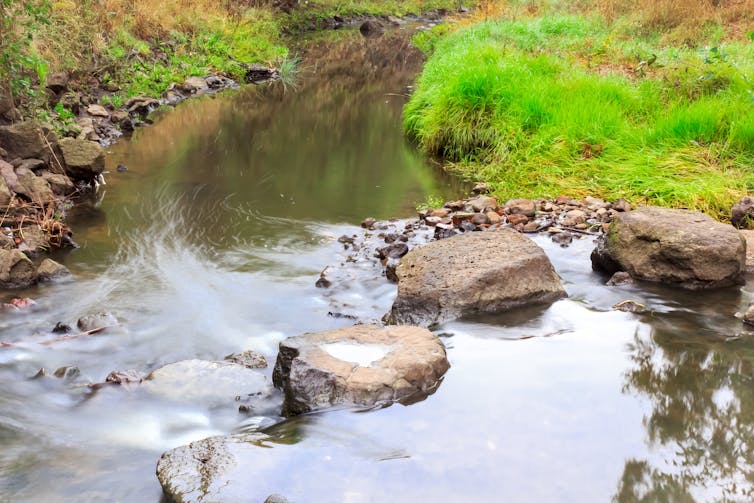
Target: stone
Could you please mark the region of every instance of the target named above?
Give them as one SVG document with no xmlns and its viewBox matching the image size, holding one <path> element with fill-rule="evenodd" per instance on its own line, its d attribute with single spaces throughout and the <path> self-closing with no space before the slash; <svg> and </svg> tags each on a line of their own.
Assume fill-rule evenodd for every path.
<svg viewBox="0 0 754 503">
<path fill-rule="evenodd" d="M 451 212 L 449 208 L 441 208 L 437 209 L 434 209 L 430 210 L 427 214 L 427 216 L 431 217 L 444 218 L 449 216 Z"/>
<path fill-rule="evenodd" d="M 429 326 L 473 313 L 494 313 L 525 305 L 549 303 L 566 296 L 559 278 L 544 251 L 527 237 L 509 228 L 499 230 L 460 234 L 443 240 L 429 243 L 412 251 L 403 258 L 396 272 L 398 277 L 398 294 L 388 318 L 389 323 Z"/>
<path fill-rule="evenodd" d="M 268 366 L 266 359 L 262 354 L 252 350 L 248 350 L 241 353 L 236 353 L 228 355 L 223 359 L 252 369 L 265 368 Z"/>
<path fill-rule="evenodd" d="M 52 281 L 66 277 L 71 275 L 69 269 L 57 262 L 49 258 L 45 258 L 38 267 L 37 270 L 38 280 L 41 282 Z"/>
<path fill-rule="evenodd" d="M 59 141 L 60 148 L 64 161 L 66 174 L 73 180 L 91 181 L 104 171 L 105 163 L 105 151 L 100 145 L 89 141 L 70 138 L 64 138 Z"/>
<path fill-rule="evenodd" d="M 536 202 L 532 200 L 528 199 L 515 199 L 513 200 L 509 200 L 505 205 L 508 209 L 508 213 L 512 215 L 515 214 L 520 214 L 525 215 L 528 217 L 534 217 L 536 212 Z"/>
<path fill-rule="evenodd" d="M 265 434 L 254 432 L 229 436 L 205 438 L 163 453 L 157 463 L 156 474 L 164 493 L 170 501 L 184 503 L 243 503 L 261 500 L 265 496 L 251 497 L 248 485 L 248 465 L 243 464 L 245 445 L 256 450 L 271 438 Z M 246 474 L 236 473 L 240 464 Z"/>
<path fill-rule="evenodd" d="M 95 333 L 119 325 L 117 318 L 109 312 L 101 312 L 99 313 L 87 315 L 81 318 L 77 322 L 77 327 L 82 331 Z"/>
<path fill-rule="evenodd" d="M 629 212 L 617 213 L 606 234 L 592 253 L 593 268 L 612 274 L 618 271 L 628 272 L 632 278 L 667 284 L 693 290 L 729 286 L 742 284 L 746 257 L 746 241 L 737 230 L 730 226 L 718 222 L 706 215 L 694 211 L 645 206 Z"/>
<path fill-rule="evenodd" d="M 45 167 L 46 163 L 42 160 L 38 159 L 24 159 L 19 162 L 15 167 L 17 168 L 21 168 L 36 172 L 37 171 Z"/>
<path fill-rule="evenodd" d="M 491 225 L 499 224 L 502 222 L 502 218 L 497 212 L 493 211 L 489 211 L 485 214 L 488 220 Z"/>
<path fill-rule="evenodd" d="M 213 75 L 206 78 L 206 83 L 209 88 L 214 89 L 218 89 L 222 88 L 225 84 L 225 82 L 222 78 Z"/>
<path fill-rule="evenodd" d="M 523 224 L 527 223 L 530 219 L 525 215 L 516 213 L 507 216 L 507 222 L 514 226 L 519 224 Z"/>
<path fill-rule="evenodd" d="M 185 92 L 194 93 L 202 90 L 206 90 L 208 87 L 206 80 L 202 77 L 197 76 L 193 76 L 188 78 L 183 82 L 182 88 Z"/>
<path fill-rule="evenodd" d="M 747 271 L 754 272 L 754 230 L 741 230 L 740 233 L 744 238 L 746 242 L 746 267 Z"/>
<path fill-rule="evenodd" d="M 602 208 L 606 208 L 607 204 L 604 200 L 597 198 L 588 196 L 584 199 L 584 203 L 587 208 L 592 211 L 596 211 Z"/>
<path fill-rule="evenodd" d="M 558 243 L 561 247 L 565 248 L 569 246 L 573 240 L 574 236 L 571 232 L 560 232 L 558 233 L 554 233 L 551 238 L 553 242 Z"/>
<path fill-rule="evenodd" d="M 583 210 L 579 209 L 574 209 L 569 211 L 565 213 L 565 218 L 573 223 L 572 225 L 583 223 L 586 221 L 587 215 Z"/>
<path fill-rule="evenodd" d="M 57 94 L 61 93 L 67 90 L 68 86 L 69 78 L 68 74 L 65 72 L 56 72 L 47 76 L 46 83 L 46 87 L 52 91 Z"/>
<path fill-rule="evenodd" d="M 31 261 L 21 250 L 15 249 L 8 250 L 4 249 L 0 249 L 0 288 L 5 289 L 22 288 L 27 287 L 35 283 L 37 279 L 36 274 L 36 269 Z"/>
<path fill-rule="evenodd" d="M 281 341 L 273 375 L 273 384 L 284 392 L 283 415 L 290 416 L 340 405 L 366 406 L 387 405 L 395 402 L 412 403 L 425 398 L 436 390 L 442 377 L 449 367 L 444 346 L 436 335 L 424 328 L 410 326 L 380 327 L 373 325 L 356 325 L 337 329 L 291 337 Z"/>
<path fill-rule="evenodd" d="M 360 33 L 365 37 L 370 38 L 377 37 L 383 34 L 385 30 L 384 26 L 378 21 L 373 19 L 368 19 L 361 24 L 359 28 Z"/>
<path fill-rule="evenodd" d="M 628 273 L 623 271 L 619 271 L 612 275 L 610 279 L 607 281 L 606 285 L 611 286 L 617 286 L 633 284 L 635 282 Z"/>
<path fill-rule="evenodd" d="M 489 188 L 487 184 L 483 182 L 482 182 L 475 184 L 473 188 L 472 189 L 472 193 L 477 194 L 486 194 L 489 190 Z"/>
<path fill-rule="evenodd" d="M 129 99 L 126 103 L 125 107 L 128 114 L 135 114 L 144 118 L 161 104 L 159 101 L 155 99 L 146 97 L 135 97 Z M 123 123 L 121 123 L 121 127 L 123 127 Z"/>
<path fill-rule="evenodd" d="M 80 375 L 80 371 L 78 367 L 74 366 L 65 366 L 59 368 L 55 370 L 53 375 L 58 378 L 69 380 L 76 378 Z"/>
<path fill-rule="evenodd" d="M 9 187 L 4 177 L 2 176 L 0 170 L 0 207 L 7 207 L 11 200 L 13 196 Z M 5 164 L 4 161 L 0 160 L 0 165 Z"/>
<path fill-rule="evenodd" d="M 646 312 L 646 307 L 645 305 L 632 300 L 625 300 L 620 302 L 619 302 L 612 306 L 612 309 L 625 312 L 636 313 L 642 313 Z"/>
<path fill-rule="evenodd" d="M 264 503 L 291 503 L 288 499 L 281 495 L 277 494 L 273 494 L 269 496 L 264 500 Z"/>
<path fill-rule="evenodd" d="M 36 203 L 44 204 L 48 203 L 54 199 L 54 194 L 48 182 L 42 177 L 37 175 L 32 171 L 22 166 L 15 169 L 16 178 L 18 182 L 15 192 L 25 197 L 29 200 Z"/>
<path fill-rule="evenodd" d="M 15 159 L 13 158 L 28 159 L 30 158 L 39 159 L 49 164 L 51 157 L 51 148 L 54 148 L 57 143 L 57 139 L 54 132 L 46 125 L 32 121 L 26 121 L 4 126 L 0 126 L 0 145 L 8 152 L 8 158 Z"/>
<path fill-rule="evenodd" d="M 397 242 L 381 248 L 377 250 L 378 257 L 381 259 L 388 258 L 398 258 L 402 257 L 408 253 L 409 249 L 408 245 L 403 242 Z"/>
<path fill-rule="evenodd" d="M 750 223 L 754 220 L 754 198 L 750 197 L 744 197 L 732 207 L 731 214 L 731 223 L 738 228 L 746 228 L 750 227 Z"/>
<path fill-rule="evenodd" d="M 54 194 L 63 195 L 68 195 L 75 191 L 76 187 L 70 178 L 66 175 L 47 172 L 43 172 L 41 176 L 49 185 Z"/>
<path fill-rule="evenodd" d="M 632 208 L 630 204 L 623 198 L 620 198 L 613 203 L 612 204 L 612 209 L 613 209 L 618 212 L 627 212 L 632 210 Z"/>
<path fill-rule="evenodd" d="M 253 397 L 267 398 L 271 390 L 266 377 L 260 372 L 229 361 L 209 361 L 194 359 L 171 363 L 153 371 L 145 377 L 142 386 L 149 392 L 171 400 L 190 403 L 208 407 L 213 407 L 233 404 L 242 398 Z"/>
<path fill-rule="evenodd" d="M 743 323 L 747 325 L 754 326 L 754 303 L 753 303 L 748 306 L 748 307 L 742 318 Z"/>
<path fill-rule="evenodd" d="M 20 229 L 15 233 L 16 239 L 20 238 L 22 241 L 17 248 L 33 258 L 38 252 L 48 251 L 49 247 L 49 237 L 47 233 L 36 224 L 31 224 Z"/>
<path fill-rule="evenodd" d="M 138 384 L 142 382 L 143 378 L 140 372 L 130 369 L 131 370 L 119 371 L 113 371 L 106 377 L 105 382 L 115 384 L 121 385 L 128 384 Z"/>
<path fill-rule="evenodd" d="M 247 66 L 245 77 L 246 82 L 256 84 L 264 82 L 269 80 L 278 78 L 280 76 L 277 69 L 265 67 L 257 64 Z"/>
<path fill-rule="evenodd" d="M 483 225 L 487 225 L 491 222 L 490 221 L 486 214 L 482 213 L 476 213 L 471 217 L 470 222 L 477 226 Z"/>
<path fill-rule="evenodd" d="M 15 297 L 3 305 L 3 309 L 8 309 L 14 311 L 19 311 L 29 309 L 37 304 L 33 299 L 26 297 Z"/>
<path fill-rule="evenodd" d="M 373 229 L 374 225 L 375 225 L 376 221 L 375 219 L 370 217 L 363 220 L 361 224 L 361 227 L 366 229 L 369 230 Z"/>
<path fill-rule="evenodd" d="M 86 110 L 88 114 L 97 117 L 110 118 L 110 113 L 104 106 L 97 104 L 93 104 L 88 106 Z"/>
<path fill-rule="evenodd" d="M 475 212 L 481 212 L 489 208 L 494 209 L 498 206 L 498 202 L 496 198 L 487 196 L 479 196 L 468 201 L 467 203 L 471 205 Z"/>
</svg>

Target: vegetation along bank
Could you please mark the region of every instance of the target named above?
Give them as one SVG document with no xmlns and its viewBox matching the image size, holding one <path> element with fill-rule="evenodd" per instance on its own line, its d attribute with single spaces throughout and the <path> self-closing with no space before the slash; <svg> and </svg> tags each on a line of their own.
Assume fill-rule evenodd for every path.
<svg viewBox="0 0 754 503">
<path fill-rule="evenodd" d="M 733 204 L 754 188 L 754 31 L 752 2 L 656 1 L 611 2 L 607 0 L 581 2 L 488 4 L 489 19 L 454 30 L 444 25 L 415 39 L 430 56 L 405 113 L 405 129 L 427 153 L 441 156 L 452 163 L 452 169 L 474 180 L 487 182 L 495 195 L 505 197 L 596 197 L 695 209 L 726 220 Z"/>
</svg>

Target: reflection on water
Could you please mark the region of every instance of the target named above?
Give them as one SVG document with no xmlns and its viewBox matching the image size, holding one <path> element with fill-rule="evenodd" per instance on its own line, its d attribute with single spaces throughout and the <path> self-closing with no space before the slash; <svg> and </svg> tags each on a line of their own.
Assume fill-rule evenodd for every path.
<svg viewBox="0 0 754 503">
<path fill-rule="evenodd" d="M 153 472 L 160 452 L 205 436 L 262 430 L 275 440 L 245 448 L 244 473 L 258 482 L 245 497 L 253 502 L 280 491 L 295 501 L 614 501 L 748 501 L 754 484 L 751 449 L 754 424 L 754 337 L 732 316 L 753 298 L 751 290 L 684 293 L 650 285 L 606 287 L 587 260 L 593 244 L 584 238 L 565 250 L 538 236 L 571 296 L 552 305 L 448 323 L 440 328 L 452 365 L 436 393 L 423 402 L 358 413 L 344 409 L 284 421 L 278 414 L 281 396 L 274 394 L 269 405 L 241 414 L 236 403 L 220 406 L 165 400 L 140 388 L 105 387 L 94 393 L 86 384 L 102 381 L 112 369 L 134 369 L 144 374 L 165 364 L 192 358 L 218 360 L 232 352 L 253 348 L 274 362 L 277 344 L 283 337 L 348 325 L 349 319 L 329 317 L 331 297 L 373 320 L 388 310 L 396 288 L 366 268 L 355 282 L 325 291 L 313 285 L 321 270 L 346 256 L 337 236 L 362 232 L 356 225 L 365 216 L 410 215 L 414 204 L 429 195 L 456 196 L 463 190 L 420 156 L 401 136 L 400 110 L 420 62 L 403 37 L 389 35 L 381 39 L 344 38 L 337 42 L 319 41 L 303 56 L 304 77 L 298 89 L 263 87 L 183 104 L 114 148 L 108 160 L 112 172 L 103 201 L 77 210 L 73 218 L 82 248 L 60 258 L 77 274 L 74 282 L 26 292 L 39 301 L 33 312 L 0 317 L 0 339 L 19 344 L 0 353 L 0 501 L 160 501 L 160 489 Z M 123 325 L 117 330 L 50 346 L 36 344 L 59 321 L 73 323 L 81 314 L 111 310 Z M 32 379 L 41 366 L 51 370 L 67 365 L 77 365 L 81 374 L 67 381 L 51 377 Z M 611 305 L 628 298 L 645 304 L 651 312 L 641 315 L 611 311 Z M 130 167 L 124 174 L 112 169 L 120 162 Z"/>
</svg>

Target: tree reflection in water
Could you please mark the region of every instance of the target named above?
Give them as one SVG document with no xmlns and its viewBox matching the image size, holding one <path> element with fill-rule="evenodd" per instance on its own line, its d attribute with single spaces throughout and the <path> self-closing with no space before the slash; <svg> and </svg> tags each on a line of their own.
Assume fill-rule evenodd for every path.
<svg viewBox="0 0 754 503">
<path fill-rule="evenodd" d="M 662 321 L 652 320 L 651 338 L 638 333 L 629 347 L 633 364 L 626 374 L 625 392 L 647 397 L 651 405 L 651 411 L 644 420 L 650 446 L 660 456 L 651 460 L 627 460 L 614 500 L 621 503 L 640 502 L 749 501 L 754 498 L 754 392 L 753 380 L 754 341 L 749 334 L 726 338 L 708 329 L 710 321 L 686 312 L 685 316 L 667 316 Z"/>
</svg>

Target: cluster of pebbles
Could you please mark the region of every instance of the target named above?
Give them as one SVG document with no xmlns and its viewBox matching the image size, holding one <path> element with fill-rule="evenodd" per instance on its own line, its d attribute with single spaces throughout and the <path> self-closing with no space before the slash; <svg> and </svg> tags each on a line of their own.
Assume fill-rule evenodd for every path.
<svg viewBox="0 0 754 503">
<path fill-rule="evenodd" d="M 337 238 L 347 252 L 341 266 L 362 261 L 378 261 L 385 269 L 385 275 L 390 281 L 397 282 L 395 271 L 399 261 L 409 250 L 433 240 L 447 238 L 460 233 L 510 228 L 523 233 L 548 233 L 554 242 L 566 247 L 575 239 L 585 236 L 597 236 L 605 232 L 615 215 L 633 209 L 624 198 L 611 203 L 594 197 L 587 197 L 581 200 L 561 196 L 554 199 L 512 199 L 502 204 L 496 197 L 488 195 L 486 184 L 478 184 L 473 190 L 474 195 L 466 199 L 446 202 L 442 207 L 419 211 L 419 219 L 393 219 L 381 222 L 369 217 L 360 224 L 366 230 L 363 235 L 344 235 Z M 326 269 L 317 281 L 316 286 L 325 288 L 331 286 Z"/>
</svg>

